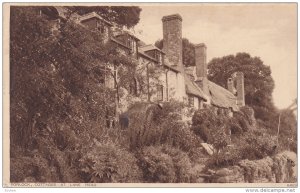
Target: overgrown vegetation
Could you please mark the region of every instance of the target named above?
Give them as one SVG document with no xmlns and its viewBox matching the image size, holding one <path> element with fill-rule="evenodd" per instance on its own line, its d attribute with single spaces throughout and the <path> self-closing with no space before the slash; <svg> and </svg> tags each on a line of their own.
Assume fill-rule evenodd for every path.
<svg viewBox="0 0 300 193">
<path fill-rule="evenodd" d="M 10 110 L 11 114 L 10 118 L 11 168 L 11 181 L 18 181 L 71 182 L 85 182 L 88 178 L 78 169 L 80 161 L 92 147 L 100 149 L 93 145 L 93 141 L 112 141 L 118 148 L 123 141 L 122 132 L 117 130 L 113 131 L 107 130 L 105 126 L 105 115 L 107 108 L 115 104 L 116 91 L 103 86 L 104 68 L 108 63 L 117 66 L 123 66 L 128 68 L 120 73 L 121 83 L 127 82 L 121 79 L 127 79 L 134 70 L 136 63 L 132 58 L 122 55 L 114 44 L 101 44 L 102 36 L 98 33 L 89 30 L 68 20 L 61 23 L 59 35 L 51 35 L 52 22 L 44 15 L 39 15 L 39 7 L 12 7 L 11 11 L 10 62 L 11 83 L 10 90 L 11 98 Z M 121 153 L 115 159 L 122 157 L 128 158 L 129 163 L 132 158 L 121 150 L 116 150 L 116 154 Z M 96 181 L 114 180 L 118 177 L 113 175 L 108 179 L 92 179 Z M 118 169 L 118 175 L 125 175 L 123 169 Z M 96 167 L 95 173 L 102 173 Z M 24 171 L 27 167 L 32 169 L 28 171 Z M 18 34 L 27 34 L 22 37 Z"/>
<path fill-rule="evenodd" d="M 258 127 L 251 108 L 246 106 L 242 108 L 240 112 L 234 113 L 233 117 L 227 117 L 224 115 L 216 115 L 212 109 L 204 109 L 196 112 L 193 118 L 193 127 L 192 127 L 196 134 L 200 135 L 202 139 L 209 143 L 214 145 L 216 153 L 210 160 L 208 167 L 218 167 L 234 165 L 241 160 L 246 159 L 252 160 L 257 159 L 261 159 L 266 156 L 272 156 L 277 151 L 276 136 L 268 134 L 267 131 Z"/>
</svg>

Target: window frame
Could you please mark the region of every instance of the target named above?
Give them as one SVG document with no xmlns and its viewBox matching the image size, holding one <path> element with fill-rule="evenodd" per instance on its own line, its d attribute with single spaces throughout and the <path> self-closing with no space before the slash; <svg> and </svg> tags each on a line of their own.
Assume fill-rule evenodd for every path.
<svg viewBox="0 0 300 193">
<path fill-rule="evenodd" d="M 158 86 L 157 84 L 157 100 L 159 101 L 163 101 L 164 97 L 164 86 L 159 84 Z"/>
<path fill-rule="evenodd" d="M 105 25 L 102 21 L 98 20 L 96 22 L 96 27 L 97 31 L 98 31 L 102 34 L 104 34 L 106 32 Z"/>
</svg>

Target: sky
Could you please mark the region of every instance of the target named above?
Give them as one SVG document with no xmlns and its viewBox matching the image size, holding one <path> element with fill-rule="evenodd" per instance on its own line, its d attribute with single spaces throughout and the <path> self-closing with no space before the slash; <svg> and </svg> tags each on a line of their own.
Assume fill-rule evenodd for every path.
<svg viewBox="0 0 300 193">
<path fill-rule="evenodd" d="M 273 92 L 273 98 L 275 105 L 279 108 L 285 108 L 289 106 L 297 96 L 297 6 L 295 3 L 283 4 L 285 3 L 277 4 L 268 3 L 262 4 L 235 4 L 231 3 L 225 4 L 203 4 L 165 4 L 139 5 L 142 9 L 140 17 L 140 21 L 134 28 L 135 32 L 140 39 L 149 44 L 154 44 L 156 40 L 162 39 L 162 24 L 161 20 L 163 16 L 178 13 L 182 16 L 183 37 L 187 38 L 193 43 L 205 43 L 207 47 L 207 62 L 216 57 L 222 57 L 226 55 L 235 54 L 239 52 L 247 52 L 253 57 L 255 56 L 260 57 L 264 64 L 270 66 L 272 71 L 272 76 L 275 82 L 275 88 Z"/>
</svg>

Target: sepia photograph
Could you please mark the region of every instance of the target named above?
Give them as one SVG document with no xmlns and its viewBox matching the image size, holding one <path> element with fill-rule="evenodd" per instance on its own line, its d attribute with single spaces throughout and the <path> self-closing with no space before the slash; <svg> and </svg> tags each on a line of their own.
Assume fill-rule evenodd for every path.
<svg viewBox="0 0 300 193">
<path fill-rule="evenodd" d="M 273 187 L 296 188 L 298 180 L 297 145 L 297 51 L 298 39 L 297 3 L 63 3 L 3 3 L 3 101 L 3 163 L 3 187 L 10 187 L 116 187 Z"/>
</svg>

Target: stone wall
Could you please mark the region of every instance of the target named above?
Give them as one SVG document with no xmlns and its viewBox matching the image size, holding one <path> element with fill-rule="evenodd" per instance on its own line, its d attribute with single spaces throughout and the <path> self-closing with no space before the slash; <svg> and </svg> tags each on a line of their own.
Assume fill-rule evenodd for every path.
<svg viewBox="0 0 300 193">
<path fill-rule="evenodd" d="M 215 171 L 209 170 L 210 175 L 206 180 L 213 183 L 297 183 L 297 156 L 294 152 L 290 152 L 286 151 L 279 154 L 273 157 L 267 157 L 263 159 L 259 160 L 242 160 L 235 166 L 224 168 L 219 169 Z"/>
</svg>

